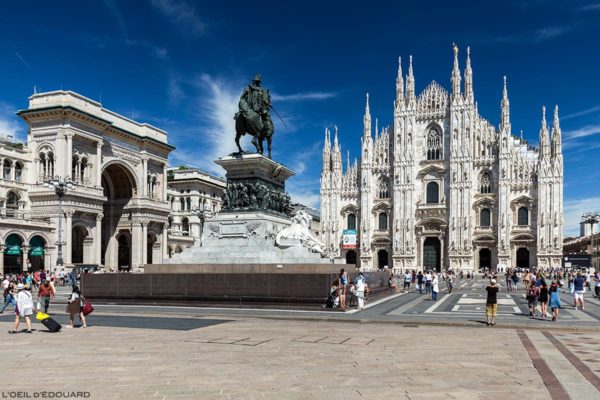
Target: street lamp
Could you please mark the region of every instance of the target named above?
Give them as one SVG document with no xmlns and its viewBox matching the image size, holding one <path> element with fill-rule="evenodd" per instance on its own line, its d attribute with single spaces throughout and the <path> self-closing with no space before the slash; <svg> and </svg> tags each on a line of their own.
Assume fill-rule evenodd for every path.
<svg viewBox="0 0 600 400">
<path fill-rule="evenodd" d="M 71 180 L 69 176 L 68 176 L 63 179 L 58 175 L 53 178 L 50 178 L 42 184 L 48 189 L 53 190 L 59 199 L 58 229 L 57 256 L 57 265 L 63 266 L 63 262 L 62 247 L 63 243 L 62 238 L 62 200 L 66 193 L 70 190 L 74 190 L 77 186 L 77 184 Z"/>
</svg>

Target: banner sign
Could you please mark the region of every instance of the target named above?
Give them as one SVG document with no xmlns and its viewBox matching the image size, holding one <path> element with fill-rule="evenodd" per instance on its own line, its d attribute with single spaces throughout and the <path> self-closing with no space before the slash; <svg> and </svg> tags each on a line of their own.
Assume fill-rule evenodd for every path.
<svg viewBox="0 0 600 400">
<path fill-rule="evenodd" d="M 343 243 L 342 248 L 345 249 L 356 249 L 357 247 L 357 234 L 356 230 L 344 230 L 343 233 Z"/>
</svg>

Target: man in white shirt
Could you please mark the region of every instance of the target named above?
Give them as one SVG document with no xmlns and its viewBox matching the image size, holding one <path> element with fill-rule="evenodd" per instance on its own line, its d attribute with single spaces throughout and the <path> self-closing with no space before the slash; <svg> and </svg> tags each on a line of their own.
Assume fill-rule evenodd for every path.
<svg viewBox="0 0 600 400">
<path fill-rule="evenodd" d="M 426 294 L 432 293 L 431 292 L 431 286 L 433 278 L 433 277 L 430 271 L 427 271 L 427 272 L 425 276 L 426 283 L 425 281 Z"/>
<path fill-rule="evenodd" d="M 3 281 L 2 284 L 2 290 L 6 290 L 8 287 L 10 283 L 9 276 L 7 275 Z"/>
</svg>

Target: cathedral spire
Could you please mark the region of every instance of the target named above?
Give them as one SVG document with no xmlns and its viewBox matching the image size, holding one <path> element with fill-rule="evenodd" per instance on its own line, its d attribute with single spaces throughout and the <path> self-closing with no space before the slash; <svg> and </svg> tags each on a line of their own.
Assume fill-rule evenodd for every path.
<svg viewBox="0 0 600 400">
<path fill-rule="evenodd" d="M 325 131 L 325 135 L 323 151 L 322 160 L 322 175 L 327 174 L 331 169 L 331 153 L 330 134 L 329 130 L 326 126 Z M 322 181 L 322 184 L 325 184 L 327 182 Z"/>
<path fill-rule="evenodd" d="M 364 138 L 368 137 L 371 138 L 371 118 L 369 106 L 369 95 L 367 92 L 366 97 L 366 105 L 364 117 L 363 122 L 364 122 L 363 135 Z"/>
<path fill-rule="evenodd" d="M 510 106 L 507 91 L 507 79 L 505 75 L 504 77 L 503 95 L 501 103 L 501 131 L 508 130 L 510 134 Z"/>
<path fill-rule="evenodd" d="M 552 157 L 556 157 L 562 153 L 562 136 L 561 129 L 559 124 L 558 105 L 555 105 L 554 116 L 552 131 L 552 138 L 551 145 Z"/>
<path fill-rule="evenodd" d="M 409 65 L 407 78 L 406 83 L 406 95 L 409 101 L 414 100 L 415 100 L 415 81 L 413 73 L 412 59 L 412 55 L 410 55 L 409 58 Z"/>
<path fill-rule="evenodd" d="M 347 170 L 346 168 L 347 173 L 349 172 L 351 168 L 350 159 L 350 153 L 348 149 L 347 152 Z"/>
<path fill-rule="evenodd" d="M 323 150 L 324 152 L 328 152 L 331 150 L 330 135 L 329 129 L 326 126 L 325 131 L 324 147 Z"/>
<path fill-rule="evenodd" d="M 540 160 L 550 155 L 550 149 L 549 138 L 546 120 L 546 109 L 544 105 L 542 108 L 542 125 L 540 131 L 539 137 L 540 143 Z"/>
<path fill-rule="evenodd" d="M 340 152 L 340 148 L 338 138 L 338 130 L 337 126 L 335 126 L 334 147 L 334 152 Z"/>
<path fill-rule="evenodd" d="M 465 78 L 465 95 L 467 100 L 472 103 L 474 99 L 473 86 L 473 75 L 471 66 L 470 51 L 470 47 L 467 47 L 467 54 L 466 65 L 464 74 Z"/>
<path fill-rule="evenodd" d="M 398 61 L 398 71 L 396 83 L 396 98 L 395 105 L 397 109 L 404 100 L 404 82 L 402 74 L 401 59 L 399 56 Z"/>
<path fill-rule="evenodd" d="M 453 67 L 451 80 L 452 86 L 452 94 L 454 98 L 460 95 L 460 87 L 461 79 L 458 61 L 458 47 L 453 42 L 454 59 L 454 63 Z"/>
</svg>

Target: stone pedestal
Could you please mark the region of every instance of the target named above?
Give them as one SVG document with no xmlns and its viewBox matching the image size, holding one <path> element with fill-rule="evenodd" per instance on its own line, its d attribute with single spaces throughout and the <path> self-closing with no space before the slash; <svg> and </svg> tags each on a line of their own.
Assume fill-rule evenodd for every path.
<svg viewBox="0 0 600 400">
<path fill-rule="evenodd" d="M 300 244 L 283 247 L 276 246 L 277 234 L 292 224 L 286 213 L 291 199 L 285 192 L 285 181 L 294 174 L 289 168 L 259 154 L 243 154 L 224 157 L 214 161 L 227 171 L 227 187 L 221 212 L 212 218 L 206 218 L 203 233 L 203 241 L 201 246 L 189 248 L 169 259 L 167 264 L 314 264 L 331 263 L 330 259 L 321 255 Z"/>
</svg>

